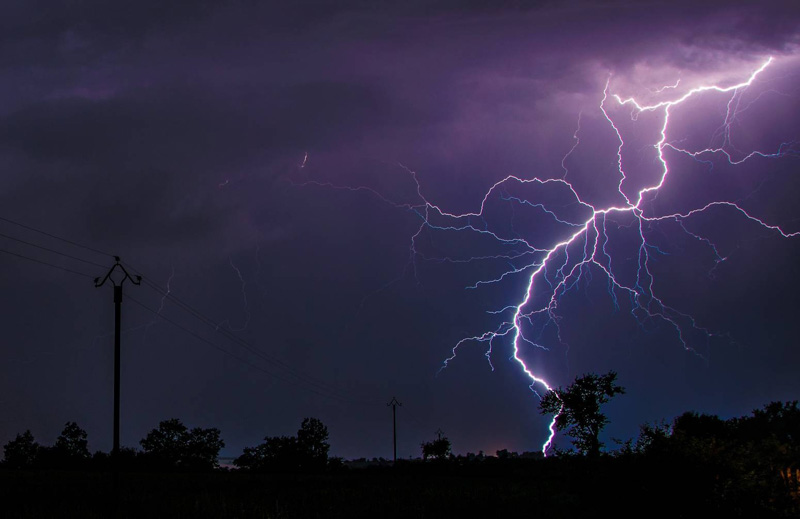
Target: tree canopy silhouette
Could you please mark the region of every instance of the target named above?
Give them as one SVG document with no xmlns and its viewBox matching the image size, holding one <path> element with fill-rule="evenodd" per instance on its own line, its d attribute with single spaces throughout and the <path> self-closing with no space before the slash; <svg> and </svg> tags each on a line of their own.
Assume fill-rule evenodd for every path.
<svg viewBox="0 0 800 519">
<path fill-rule="evenodd" d="M 265 437 L 264 442 L 254 447 L 246 447 L 242 455 L 234 460 L 234 465 L 243 469 L 257 471 L 299 471 L 318 470 L 326 467 L 328 460 L 328 454 L 329 448 L 327 427 L 317 418 L 305 418 L 302 422 L 296 436 Z"/>
<path fill-rule="evenodd" d="M 4 466 L 17 469 L 32 467 L 36 461 L 40 450 L 40 446 L 35 440 L 30 430 L 26 430 L 24 433 L 16 435 L 15 439 L 8 442 L 4 447 Z"/>
<path fill-rule="evenodd" d="M 145 456 L 157 465 L 164 467 L 191 469 L 209 469 L 218 467 L 218 458 L 219 451 L 224 445 L 224 441 L 220 439 L 220 429 L 212 428 L 205 429 L 197 427 L 190 430 L 177 419 L 174 418 L 160 422 L 158 428 L 151 430 L 144 439 L 140 441 Z"/>
<path fill-rule="evenodd" d="M 37 455 L 36 465 L 41 467 L 67 469 L 84 469 L 91 457 L 88 448 L 88 434 L 75 422 L 67 422 L 53 446 L 40 446 Z"/>
<path fill-rule="evenodd" d="M 329 436 L 327 428 L 318 418 L 305 418 L 302 422 L 300 428 L 297 433 L 297 443 L 298 449 L 301 459 L 301 468 L 322 468 L 327 464 L 330 445 L 327 441 Z"/>
<path fill-rule="evenodd" d="M 56 440 L 54 447 L 54 452 L 59 458 L 63 458 L 71 461 L 86 460 L 90 458 L 90 454 L 88 448 L 88 437 L 87 432 L 80 427 L 76 422 L 68 422 Z"/>
<path fill-rule="evenodd" d="M 421 444 L 423 459 L 426 460 L 432 458 L 442 460 L 447 459 L 451 452 L 451 442 L 447 437 L 440 433 L 439 432 L 436 439 L 430 442 L 425 442 Z"/>
<path fill-rule="evenodd" d="M 682 487 L 686 489 L 705 489 L 695 498 L 712 499 L 741 516 L 798 517 L 800 513 L 800 443 L 800 409 L 797 401 L 785 402 L 772 402 L 746 416 L 724 420 L 718 416 L 694 412 L 686 412 L 676 417 L 670 425 L 643 425 L 634 452 L 657 468 L 662 478 L 682 480 Z M 763 515 L 767 511 L 774 515 Z"/>
<path fill-rule="evenodd" d="M 613 370 L 604 375 L 599 375 L 591 373 L 576 377 L 575 381 L 565 389 L 557 388 L 547 392 L 540 402 L 539 406 L 541 414 L 556 414 L 555 426 L 558 431 L 567 430 L 567 434 L 573 438 L 572 443 L 584 455 L 597 456 L 603 444 L 599 439 L 600 432 L 608 422 L 607 417 L 600 412 L 600 406 L 606 403 L 615 395 L 625 393 L 625 389 L 621 386 L 615 384 L 617 374 Z"/>
</svg>

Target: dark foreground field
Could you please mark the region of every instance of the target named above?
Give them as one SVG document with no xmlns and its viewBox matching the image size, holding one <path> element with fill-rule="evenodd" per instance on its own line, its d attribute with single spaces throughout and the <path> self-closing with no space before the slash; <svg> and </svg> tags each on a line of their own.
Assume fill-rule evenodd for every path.
<svg viewBox="0 0 800 519">
<path fill-rule="evenodd" d="M 123 473 L 118 506 L 115 502 L 110 474 L 94 472 L 45 471 L 0 471 L 1 516 L 11 518 L 67 517 L 72 518 L 117 517 L 223 518 L 364 517 L 471 517 L 530 516 L 554 518 L 606 515 L 632 517 L 792 517 L 798 512 L 795 502 L 773 483 L 726 481 L 724 476 L 695 467 L 658 467 L 633 459 L 608 458 L 597 460 L 565 458 L 541 460 L 513 460 L 475 465 L 441 464 L 403 464 L 393 468 L 358 469 L 325 474 L 252 474 L 231 472 L 195 473 Z"/>
</svg>

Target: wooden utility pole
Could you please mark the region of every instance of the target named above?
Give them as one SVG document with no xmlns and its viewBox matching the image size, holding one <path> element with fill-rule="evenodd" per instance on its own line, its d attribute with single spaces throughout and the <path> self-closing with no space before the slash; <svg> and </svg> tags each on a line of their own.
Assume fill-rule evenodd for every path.
<svg viewBox="0 0 800 519">
<path fill-rule="evenodd" d="M 403 406 L 394 396 L 391 401 L 386 405 L 392 407 L 393 413 L 393 455 L 394 463 L 396 464 L 397 457 L 396 434 L 396 406 Z"/>
<path fill-rule="evenodd" d="M 114 486 L 116 491 L 119 486 L 119 454 L 120 414 L 120 361 L 121 315 L 122 289 L 124 281 L 129 280 L 135 285 L 140 285 L 141 276 L 131 277 L 121 263 L 119 257 L 115 256 L 115 263 L 103 279 L 95 278 L 95 287 L 101 287 L 109 280 L 113 286 L 113 299 L 115 306 L 115 350 L 114 373 L 114 403 L 112 459 Z M 119 282 L 110 276 L 118 269 L 122 272 Z"/>
</svg>

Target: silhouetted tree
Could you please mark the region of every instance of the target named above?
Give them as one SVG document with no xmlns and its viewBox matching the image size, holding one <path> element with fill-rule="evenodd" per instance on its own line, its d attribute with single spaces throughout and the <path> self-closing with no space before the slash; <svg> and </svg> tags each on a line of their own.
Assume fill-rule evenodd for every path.
<svg viewBox="0 0 800 519">
<path fill-rule="evenodd" d="M 317 418 L 305 418 L 301 424 L 296 436 L 265 437 L 264 442 L 255 447 L 246 447 L 242 455 L 234 460 L 233 465 L 246 470 L 261 471 L 283 471 L 316 470 L 326 468 L 329 448 L 327 427 Z"/>
<path fill-rule="evenodd" d="M 219 451 L 224 447 L 224 442 L 220 437 L 220 430 L 215 428 L 196 428 L 191 429 L 185 451 L 183 463 L 186 467 L 201 469 L 210 469 L 219 467 L 218 460 Z"/>
<path fill-rule="evenodd" d="M 120 446 L 117 462 L 123 469 L 147 468 L 147 462 L 141 452 L 132 447 Z M 91 464 L 95 469 L 102 470 L 111 470 L 114 465 L 112 462 L 110 453 L 100 451 L 96 451 L 92 456 L 91 460 Z"/>
<path fill-rule="evenodd" d="M 652 424 L 646 423 L 640 426 L 640 432 L 635 444 L 630 450 L 638 454 L 653 453 L 663 453 L 672 433 L 672 429 L 670 425 L 663 420 Z"/>
<path fill-rule="evenodd" d="M 84 468 L 90 458 L 90 454 L 88 450 L 88 434 L 74 422 L 67 422 L 64 428 L 53 446 L 41 446 L 39 450 L 38 457 L 36 465 L 44 468 L 75 469 Z"/>
<path fill-rule="evenodd" d="M 615 384 L 617 374 L 612 371 L 604 375 L 598 375 L 591 373 L 576 377 L 575 381 L 565 389 L 557 388 L 550 391 L 540 401 L 539 407 L 542 414 L 556 414 L 555 426 L 559 432 L 566 429 L 568 435 L 573 438 L 572 443 L 581 453 L 591 456 L 597 456 L 603 444 L 599 441 L 599 434 L 608 422 L 607 417 L 600 412 L 600 406 L 617 394 L 625 394 L 624 388 Z"/>
<path fill-rule="evenodd" d="M 177 419 L 170 419 L 160 422 L 158 428 L 152 430 L 140 442 L 146 456 L 157 460 L 165 464 L 177 466 L 184 454 L 185 448 L 188 442 L 188 428 Z"/>
<path fill-rule="evenodd" d="M 800 517 L 800 409 L 796 400 L 790 402 L 771 402 L 762 408 L 753 411 L 753 416 L 739 420 L 737 424 L 738 435 L 747 448 L 747 452 L 752 460 L 750 473 L 760 472 L 762 482 L 772 481 L 773 494 L 765 496 L 766 501 L 777 504 L 783 500 L 785 504 L 784 509 L 792 511 Z M 776 472 L 780 478 L 775 477 Z"/>
<path fill-rule="evenodd" d="M 90 454 L 88 448 L 88 436 L 86 431 L 81 428 L 74 422 L 68 422 L 56 440 L 53 450 L 58 457 L 72 461 L 82 461 L 90 458 Z"/>
<path fill-rule="evenodd" d="M 731 423 L 724 420 L 715 415 L 711 415 L 703 413 L 689 412 L 685 412 L 674 420 L 672 428 L 672 436 L 679 439 L 688 438 L 702 440 L 706 440 L 715 438 L 719 440 L 725 439 L 731 435 Z"/>
<path fill-rule="evenodd" d="M 304 418 L 297 433 L 297 445 L 298 453 L 301 458 L 300 463 L 302 468 L 323 468 L 327 464 L 330 445 L 327 441 L 329 436 L 327 428 L 318 418 Z"/>
<path fill-rule="evenodd" d="M 798 408 L 798 401 L 782 402 L 773 401 L 760 409 L 753 410 L 753 416 L 740 419 L 737 424 L 742 436 L 751 438 L 768 437 L 787 446 L 792 446 L 796 449 L 800 449 L 800 408 Z"/>
<path fill-rule="evenodd" d="M 708 500 L 738 516 L 765 516 L 788 517 L 800 516 L 800 446 L 797 440 L 800 435 L 800 410 L 795 402 L 772 402 L 748 416 L 724 420 L 714 415 L 686 412 L 675 418 L 671 426 L 642 426 L 636 450 L 647 463 L 654 463 L 663 485 L 672 480 L 681 481 L 681 489 L 695 489 L 695 499 Z"/>
<path fill-rule="evenodd" d="M 255 447 L 246 447 L 242 455 L 233 460 L 234 465 L 243 469 L 257 471 L 292 471 L 300 469 L 297 441 L 296 437 L 280 436 L 276 437 L 265 437 L 264 442 Z"/>
<path fill-rule="evenodd" d="M 158 428 L 151 430 L 144 439 L 140 441 L 145 456 L 157 464 L 166 467 L 196 469 L 209 469 L 218 467 L 218 452 L 225 444 L 220 438 L 220 431 L 215 428 L 194 428 L 190 430 L 177 419 L 171 419 L 160 422 Z"/>
<path fill-rule="evenodd" d="M 423 459 L 426 460 L 430 457 L 435 459 L 444 460 L 450 455 L 451 449 L 451 441 L 445 436 L 439 435 L 436 439 L 430 442 L 425 442 L 421 444 Z"/>
<path fill-rule="evenodd" d="M 27 468 L 31 467 L 36 463 L 41 447 L 35 440 L 30 430 L 26 430 L 24 433 L 16 435 L 15 439 L 8 442 L 4 447 L 4 466 L 11 468 Z"/>
</svg>

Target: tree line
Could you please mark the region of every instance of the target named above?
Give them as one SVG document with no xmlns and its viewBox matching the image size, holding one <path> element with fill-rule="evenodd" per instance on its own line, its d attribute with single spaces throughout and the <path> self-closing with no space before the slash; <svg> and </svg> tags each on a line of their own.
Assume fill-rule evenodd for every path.
<svg viewBox="0 0 800 519">
<path fill-rule="evenodd" d="M 637 439 L 617 441 L 617 450 L 604 451 L 600 435 L 609 420 L 602 412 L 602 405 L 626 390 L 616 383 L 616 373 L 612 371 L 603 375 L 587 374 L 578 377 L 567 388 L 555 388 L 544 395 L 539 404 L 540 413 L 556 415 L 555 428 L 570 437 L 574 450 L 555 450 L 555 459 L 617 460 L 657 468 L 660 474 L 696 484 L 697 488 L 710 488 L 713 496 L 771 503 L 787 499 L 800 507 L 800 409 L 797 402 L 772 402 L 746 416 L 727 419 L 712 415 L 687 412 L 668 422 L 641 425 Z M 212 470 L 218 468 L 219 451 L 225 445 L 217 428 L 189 428 L 175 418 L 161 422 L 139 442 L 141 449 L 121 448 L 119 455 L 121 466 L 150 470 Z M 329 457 L 328 428 L 317 418 L 305 418 L 294 436 L 266 436 L 259 445 L 247 448 L 232 462 L 239 470 L 254 472 L 300 472 L 319 471 L 342 466 L 342 459 Z M 87 433 L 74 422 L 68 422 L 51 447 L 38 444 L 29 430 L 19 434 L 5 445 L 2 466 L 9 469 L 40 468 L 96 468 L 104 470 L 110 468 L 110 454 L 102 452 L 89 453 Z M 450 439 L 440 433 L 434 440 L 420 445 L 423 460 L 434 460 L 440 463 L 484 462 L 485 456 L 452 456 Z M 522 458 L 506 451 L 498 451 L 497 461 L 518 461 Z"/>
<path fill-rule="evenodd" d="M 121 447 L 119 453 L 119 466 L 128 469 L 151 470 L 205 471 L 219 468 L 219 452 L 225 445 L 218 428 L 187 427 L 177 418 L 162 421 L 139 442 L 141 449 Z M 246 447 L 243 454 L 234 460 L 234 466 L 247 471 L 316 471 L 338 463 L 338 459 L 329 457 L 328 431 L 326 426 L 317 418 L 304 418 L 296 436 L 266 437 L 262 443 L 254 447 Z M 68 422 L 52 446 L 40 445 L 29 430 L 21 433 L 3 447 L 4 456 L 0 466 L 9 469 L 91 469 L 108 470 L 111 465 L 111 454 L 100 451 L 91 454 L 88 448 L 88 434 L 76 422 Z"/>
<path fill-rule="evenodd" d="M 570 473 L 584 475 L 584 484 L 615 492 L 614 483 L 641 496 L 673 494 L 679 502 L 698 504 L 703 509 L 754 517 L 800 517 L 800 408 L 797 401 L 780 402 L 773 401 L 745 416 L 726 419 L 713 415 L 688 411 L 667 422 L 640 425 L 639 437 L 625 441 L 614 440 L 618 448 L 606 452 L 599 435 L 609 422 L 601 407 L 615 396 L 625 393 L 625 388 L 616 383 L 617 374 L 612 371 L 603 375 L 589 373 L 578 377 L 565 388 L 555 388 L 544 395 L 538 404 L 541 414 L 555 415 L 555 428 L 570 437 L 573 449 L 555 449 L 541 467 L 544 471 L 548 463 L 556 463 Z M 433 458 L 441 466 L 468 467 L 501 465 L 504 471 L 531 462 L 514 453 L 498 450 L 496 458 L 479 455 L 455 456 L 450 453 L 450 440 L 441 436 L 435 440 L 421 444 L 424 458 Z M 585 478 L 591 473 L 598 479 Z"/>
<path fill-rule="evenodd" d="M 667 488 L 679 481 L 686 494 L 696 493 L 694 498 L 728 510 L 774 514 L 782 517 L 800 513 L 800 409 L 796 400 L 787 402 L 772 402 L 746 416 L 723 419 L 718 416 L 688 411 L 669 422 L 642 425 L 637 439 L 619 442 L 620 448 L 610 453 L 618 462 L 641 472 L 649 483 Z M 604 375 L 588 374 L 578 377 L 567 388 L 550 390 L 539 403 L 541 413 L 556 413 L 555 428 L 568 434 L 578 455 L 588 459 L 599 459 L 603 445 L 598 436 L 609 420 L 599 409 L 614 396 L 626 391 L 616 383 L 616 373 L 612 371 Z"/>
</svg>

